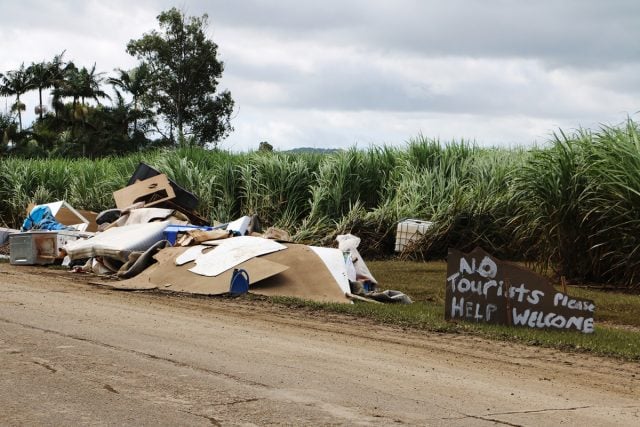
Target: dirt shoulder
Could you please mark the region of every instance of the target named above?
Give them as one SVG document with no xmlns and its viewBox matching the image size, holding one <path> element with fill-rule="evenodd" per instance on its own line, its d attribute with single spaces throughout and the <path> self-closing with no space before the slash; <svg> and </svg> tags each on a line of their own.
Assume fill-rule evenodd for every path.
<svg viewBox="0 0 640 427">
<path fill-rule="evenodd" d="M 460 424 L 555 425 L 560 424 L 637 424 L 640 408 L 640 364 L 484 339 L 464 335 L 440 334 L 367 323 L 364 319 L 332 313 L 288 308 L 261 300 L 205 298 L 158 293 L 115 291 L 88 284 L 94 278 L 49 268 L 14 266 L 0 262 L 0 360 L 12 375 L 2 378 L 2 389 L 14 391 L 0 393 L 0 406 L 11 408 L 3 420 L 11 422 L 41 422 L 41 411 L 32 397 L 34 388 L 51 396 L 52 422 L 79 422 L 89 407 L 94 413 L 125 424 L 163 420 L 200 421 L 210 424 L 256 423 L 261 424 Z M 129 422 L 120 417 L 129 411 L 133 414 Z M 111 412 L 107 411 L 105 396 L 110 397 Z"/>
</svg>

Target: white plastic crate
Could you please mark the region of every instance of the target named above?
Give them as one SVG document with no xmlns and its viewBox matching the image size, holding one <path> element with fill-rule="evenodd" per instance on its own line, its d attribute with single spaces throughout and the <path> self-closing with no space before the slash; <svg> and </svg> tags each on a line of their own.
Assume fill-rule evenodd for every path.
<svg viewBox="0 0 640 427">
<path fill-rule="evenodd" d="M 408 245 L 412 242 L 419 240 L 433 223 L 434 222 L 414 219 L 407 219 L 398 223 L 395 244 L 395 252 L 402 252 L 405 248 Z"/>
</svg>

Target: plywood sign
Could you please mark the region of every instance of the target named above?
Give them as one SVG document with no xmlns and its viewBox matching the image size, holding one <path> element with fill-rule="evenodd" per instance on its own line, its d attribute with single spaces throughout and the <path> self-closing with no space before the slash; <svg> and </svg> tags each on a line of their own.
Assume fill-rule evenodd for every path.
<svg viewBox="0 0 640 427">
<path fill-rule="evenodd" d="M 457 250 L 449 250 L 446 286 L 445 318 L 451 320 L 461 320 L 545 329 L 575 330 L 587 333 L 593 332 L 595 306 L 592 301 L 572 297 L 555 289 L 544 277 L 514 264 L 498 260 L 479 247 L 467 255 Z"/>
</svg>

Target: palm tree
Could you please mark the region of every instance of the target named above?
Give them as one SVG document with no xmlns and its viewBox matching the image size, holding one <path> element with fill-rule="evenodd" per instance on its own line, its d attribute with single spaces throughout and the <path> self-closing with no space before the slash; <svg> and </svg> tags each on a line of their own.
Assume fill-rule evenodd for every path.
<svg viewBox="0 0 640 427">
<path fill-rule="evenodd" d="M 62 51 L 59 55 L 54 56 L 53 60 L 48 64 L 51 76 L 53 90 L 52 91 L 52 106 L 57 119 L 58 113 L 63 108 L 63 104 L 61 101 L 63 94 L 63 89 L 65 85 L 65 76 L 67 68 L 75 67 L 72 62 L 65 64 L 63 60 L 63 56 L 66 51 Z"/>
<path fill-rule="evenodd" d="M 92 98 L 99 104 L 99 98 L 110 98 L 104 91 L 100 89 L 100 85 L 104 78 L 102 77 L 103 73 L 95 73 L 95 63 L 89 71 L 85 66 L 78 70 L 72 63 L 66 69 L 66 76 L 62 94 L 64 96 L 72 97 L 72 109 L 75 115 L 86 115 L 84 112 L 87 98 Z M 78 100 L 82 108 L 82 113 L 78 113 Z"/>
<path fill-rule="evenodd" d="M 96 73 L 96 66 L 95 62 L 90 71 L 84 67 L 80 71 L 80 82 L 79 93 L 83 107 L 85 104 L 85 98 L 93 98 L 99 105 L 100 103 L 99 98 L 105 98 L 110 99 L 110 97 L 99 87 L 104 80 L 103 73 Z"/>
<path fill-rule="evenodd" d="M 107 79 L 108 83 L 111 84 L 119 97 L 121 96 L 118 89 L 124 90 L 132 95 L 132 100 L 131 104 L 134 112 L 134 133 L 137 133 L 137 116 L 139 111 L 141 99 L 142 99 L 149 89 L 149 79 L 150 75 L 148 67 L 144 62 L 141 65 L 128 71 L 125 71 L 121 69 L 115 69 L 119 76 Z"/>
<path fill-rule="evenodd" d="M 19 129 L 22 131 L 21 111 L 25 111 L 25 105 L 20 101 L 20 96 L 32 89 L 33 87 L 29 74 L 25 68 L 24 63 L 22 63 L 19 69 L 10 71 L 4 76 L 2 78 L 2 83 L 0 86 L 0 94 L 7 96 L 16 95 L 16 101 L 10 110 L 17 112 L 19 121 Z"/>
<path fill-rule="evenodd" d="M 29 73 L 33 86 L 38 89 L 39 99 L 39 107 L 37 112 L 41 121 L 43 119 L 43 115 L 42 90 L 53 86 L 52 70 L 51 66 L 43 61 L 39 63 L 33 63 L 27 68 L 27 72 Z"/>
<path fill-rule="evenodd" d="M 65 67 L 65 77 L 64 82 L 59 93 L 62 97 L 72 97 L 71 119 L 77 121 L 81 122 L 82 135 L 85 135 L 89 110 L 86 106 L 87 97 L 93 99 L 99 104 L 101 98 L 110 98 L 100 87 L 101 82 L 104 80 L 103 73 L 96 73 L 96 65 L 94 64 L 90 70 L 85 67 L 78 69 L 74 64 L 70 63 Z M 72 137 L 76 137 L 76 127 L 74 123 L 71 128 L 71 133 Z M 82 140 L 83 157 L 86 153 L 86 140 Z"/>
<path fill-rule="evenodd" d="M 110 98 L 104 91 L 100 89 L 100 83 L 104 80 L 101 73 L 95 73 L 95 63 L 90 71 L 85 67 L 78 69 L 73 63 L 69 63 L 65 68 L 65 78 L 61 87 L 57 94 L 61 97 L 72 97 L 72 113 L 76 119 L 84 119 L 87 113 L 86 104 L 87 98 L 92 98 L 99 104 L 99 98 Z"/>
</svg>

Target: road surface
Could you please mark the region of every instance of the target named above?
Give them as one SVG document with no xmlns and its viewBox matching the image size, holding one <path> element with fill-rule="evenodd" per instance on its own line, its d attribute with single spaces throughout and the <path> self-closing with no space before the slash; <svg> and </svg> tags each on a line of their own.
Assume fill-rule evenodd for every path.
<svg viewBox="0 0 640 427">
<path fill-rule="evenodd" d="M 0 425 L 54 424 L 59 425 L 461 425 L 640 425 L 640 364 L 479 339 L 467 336 L 418 332 L 377 325 L 346 316 L 278 307 L 264 301 L 198 298 L 157 293 L 135 293 L 109 290 L 86 283 L 90 278 L 60 270 L 0 264 Z"/>
</svg>

